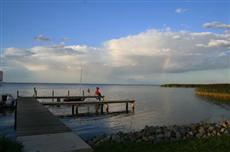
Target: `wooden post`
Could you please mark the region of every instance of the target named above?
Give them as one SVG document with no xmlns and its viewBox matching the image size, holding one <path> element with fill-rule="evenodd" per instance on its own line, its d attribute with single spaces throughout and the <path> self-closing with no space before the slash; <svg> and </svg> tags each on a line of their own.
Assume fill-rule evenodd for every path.
<svg viewBox="0 0 230 152">
<path fill-rule="evenodd" d="M 107 113 L 109 113 L 109 104 L 105 104 L 107 105 L 106 110 Z"/>
<path fill-rule="evenodd" d="M 68 96 L 70 96 L 70 91 L 68 89 Z"/>
<path fill-rule="evenodd" d="M 132 106 L 132 112 L 136 111 L 135 110 L 135 103 L 133 101 Z"/>
<path fill-rule="evenodd" d="M 99 106 L 99 104 L 95 104 L 95 110 L 96 114 L 98 114 Z"/>
<path fill-rule="evenodd" d="M 86 95 L 84 94 L 84 90 L 82 90 L 82 96 Z"/>
<path fill-rule="evenodd" d="M 53 96 L 52 101 L 54 101 L 54 90 L 52 90 L 52 98 Z"/>
<path fill-rule="evenodd" d="M 104 105 L 105 104 L 101 103 L 101 114 L 105 113 L 103 111 L 103 109 Z"/>
<path fill-rule="evenodd" d="M 19 96 L 19 90 L 17 90 L 17 99 Z"/>
<path fill-rule="evenodd" d="M 14 128 L 16 131 L 17 123 L 17 99 L 16 101 L 15 113 L 15 117 L 14 121 L 15 120 L 14 124 Z M 17 92 L 18 92 L 18 91 L 17 90 Z"/>
<path fill-rule="evenodd" d="M 76 110 L 75 113 L 76 111 L 76 116 L 78 116 L 78 105 L 76 105 Z"/>
<path fill-rule="evenodd" d="M 74 116 L 74 105 L 72 105 L 72 116 Z"/>
<path fill-rule="evenodd" d="M 126 113 L 128 113 L 128 102 L 126 102 Z"/>
<path fill-rule="evenodd" d="M 60 98 L 57 98 L 57 102 L 60 103 Z M 60 105 L 57 105 L 57 107 L 60 107 Z"/>
</svg>

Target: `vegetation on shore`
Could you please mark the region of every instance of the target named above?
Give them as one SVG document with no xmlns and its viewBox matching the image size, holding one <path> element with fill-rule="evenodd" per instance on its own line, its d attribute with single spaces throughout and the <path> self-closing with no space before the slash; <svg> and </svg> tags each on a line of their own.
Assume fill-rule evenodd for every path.
<svg viewBox="0 0 230 152">
<path fill-rule="evenodd" d="M 164 142 L 156 144 L 149 143 L 143 142 L 138 142 L 118 143 L 103 143 L 95 147 L 95 152 L 109 152 L 107 151 L 114 152 L 118 152 L 116 151 L 123 152 L 148 152 L 152 151 L 157 152 L 204 152 L 228 152 L 230 148 L 230 136 L 214 136 L 216 137 L 211 137 L 199 139 L 194 139 L 178 141 L 168 142 Z"/>
<path fill-rule="evenodd" d="M 195 90 L 196 95 L 209 98 L 211 99 L 223 101 L 230 101 L 230 84 L 216 84 L 214 85 L 210 85 L 199 87 L 198 86 Z"/>
<path fill-rule="evenodd" d="M 0 152 L 22 152 L 22 150 L 23 146 L 20 144 L 16 142 L 12 141 L 9 139 L 5 137 L 0 136 Z"/>
<path fill-rule="evenodd" d="M 230 84 L 163 84 L 165 85 L 161 85 L 161 87 L 179 87 L 192 88 L 196 88 L 195 91 L 196 95 L 203 97 L 220 101 L 230 101 Z"/>
<path fill-rule="evenodd" d="M 164 87 L 178 87 L 189 88 L 193 88 L 198 87 L 206 84 L 163 84 L 159 86 Z"/>
<path fill-rule="evenodd" d="M 229 91 L 230 85 L 229 83 L 224 83 L 222 84 L 163 84 L 159 86 L 164 87 L 177 87 L 192 88 L 201 88 L 205 87 L 206 88 L 211 88 L 214 92 L 214 88 L 218 88 L 216 89 L 220 91 L 226 90 L 228 89 Z"/>
</svg>

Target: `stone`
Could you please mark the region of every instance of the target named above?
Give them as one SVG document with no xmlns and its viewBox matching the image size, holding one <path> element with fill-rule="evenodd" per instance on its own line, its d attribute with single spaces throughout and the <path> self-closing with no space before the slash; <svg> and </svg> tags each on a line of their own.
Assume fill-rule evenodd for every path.
<svg viewBox="0 0 230 152">
<path fill-rule="evenodd" d="M 224 128 L 221 128 L 220 132 L 222 133 L 226 130 Z"/>
</svg>

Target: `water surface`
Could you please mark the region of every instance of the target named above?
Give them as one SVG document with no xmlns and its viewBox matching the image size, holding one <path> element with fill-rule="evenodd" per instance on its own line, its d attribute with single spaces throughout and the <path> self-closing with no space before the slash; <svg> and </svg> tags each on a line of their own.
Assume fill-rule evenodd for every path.
<svg viewBox="0 0 230 152">
<path fill-rule="evenodd" d="M 20 95 L 29 96 L 33 95 L 33 87 L 36 87 L 38 91 L 38 95 L 51 95 L 53 89 L 55 91 L 55 95 L 67 95 L 67 90 L 70 90 L 70 95 L 80 95 L 81 90 L 90 88 L 92 96 L 96 86 L 100 87 L 103 94 L 109 99 L 136 99 L 136 108 L 134 113 L 124 114 L 126 113 L 119 114 L 91 116 L 86 116 L 77 118 L 67 117 L 60 117 L 61 120 L 79 135 L 86 139 L 99 134 L 116 132 L 119 131 L 128 131 L 139 130 L 148 125 L 159 125 L 188 124 L 203 121 L 209 121 L 213 122 L 226 119 L 230 119 L 230 106 L 225 104 L 215 104 L 215 102 L 208 102 L 194 95 L 194 89 L 190 88 L 162 88 L 158 86 L 141 85 L 89 85 L 67 84 L 11 84 L 7 83 L 0 86 L 1 92 L 10 93 L 16 96 L 16 90 L 19 90 Z M 12 130 L 13 118 L 13 114 L 7 114 L 7 116 L 0 116 L 0 133 L 5 134 L 10 134 L 10 130 Z M 57 115 L 71 114 L 71 107 L 49 107 L 50 111 Z M 125 108 L 124 104 L 110 105 L 110 111 L 117 111 L 124 110 Z M 87 106 L 79 109 L 83 112 L 89 111 L 94 111 L 94 107 L 89 107 Z M 5 130 L 8 126 L 8 132 Z"/>
</svg>

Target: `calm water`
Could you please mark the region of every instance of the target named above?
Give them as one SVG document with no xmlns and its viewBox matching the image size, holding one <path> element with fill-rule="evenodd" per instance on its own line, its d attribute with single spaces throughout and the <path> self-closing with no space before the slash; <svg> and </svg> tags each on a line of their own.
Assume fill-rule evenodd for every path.
<svg viewBox="0 0 230 152">
<path fill-rule="evenodd" d="M 28 96 L 33 94 L 33 87 L 36 87 L 38 91 L 38 95 L 51 95 L 52 90 L 54 90 L 56 95 L 67 95 L 67 90 L 70 90 L 70 95 L 80 95 L 80 89 L 85 89 L 90 88 L 93 96 L 95 87 L 99 86 L 103 94 L 109 99 L 136 99 L 136 106 L 135 113 L 125 114 L 119 114 L 92 116 L 86 116 L 78 118 L 66 117 L 60 117 L 61 120 L 79 135 L 86 139 L 99 134 L 116 132 L 119 131 L 128 131 L 139 130 L 148 125 L 162 125 L 183 124 L 187 124 L 202 121 L 217 121 L 225 119 L 230 119 L 230 105 L 222 104 L 217 104 L 213 102 L 208 102 L 194 95 L 194 90 L 190 88 L 162 88 L 158 86 L 122 85 L 87 85 L 53 84 L 2 84 L 0 87 L 2 93 L 10 93 L 16 96 L 16 90 L 20 90 L 20 95 L 24 95 Z M 14 119 L 12 113 L 0 114 L 0 133 L 11 137 L 14 135 L 13 128 Z M 70 114 L 72 109 L 69 107 L 49 107 L 50 110 L 57 115 Z M 115 111 L 124 110 L 125 106 L 120 104 L 110 106 L 110 111 Z M 95 107 L 82 107 L 79 111 L 93 111 Z"/>
</svg>

